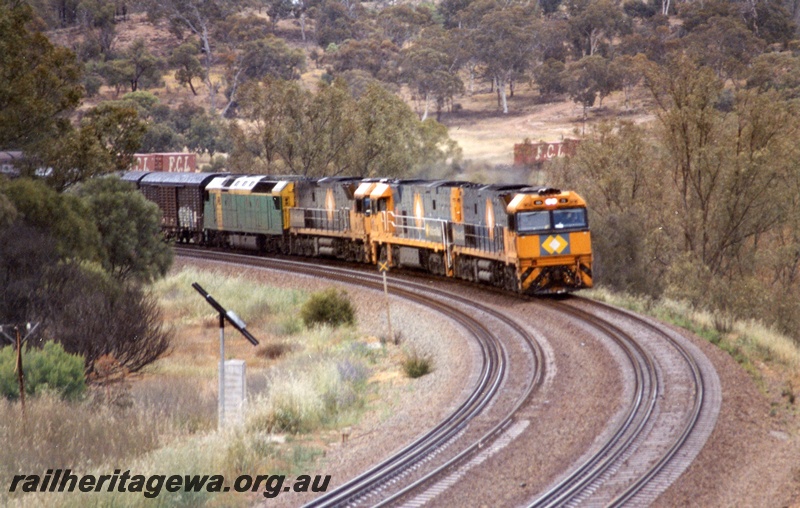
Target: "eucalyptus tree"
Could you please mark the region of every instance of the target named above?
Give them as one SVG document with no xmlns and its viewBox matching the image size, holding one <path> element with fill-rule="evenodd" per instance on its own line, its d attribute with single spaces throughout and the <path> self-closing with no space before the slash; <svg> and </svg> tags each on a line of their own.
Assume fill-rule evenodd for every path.
<svg viewBox="0 0 800 508">
<path fill-rule="evenodd" d="M 166 19 L 170 25 L 170 30 L 181 38 L 185 37 L 186 33 L 196 36 L 200 42 L 204 72 L 203 78 L 208 92 L 212 112 L 217 110 L 216 96 L 219 84 L 212 80 L 212 68 L 217 62 L 217 45 L 214 39 L 216 24 L 239 10 L 241 6 L 239 2 L 235 0 L 147 0 L 146 5 L 148 16 L 151 21 Z"/>
<path fill-rule="evenodd" d="M 237 101 L 237 93 L 240 86 L 248 80 L 258 80 L 267 77 L 286 79 L 297 79 L 305 66 L 305 56 L 302 50 L 290 48 L 284 40 L 271 34 L 265 20 L 253 15 L 242 14 L 231 16 L 218 26 L 218 40 L 224 44 L 224 50 L 220 56 L 225 65 L 224 79 L 227 85 L 225 93 L 228 100 L 221 112 L 221 116 L 226 116 Z"/>
<path fill-rule="evenodd" d="M 609 43 L 613 38 L 630 32 L 631 28 L 630 21 L 624 14 L 621 7 L 610 0 L 570 0 L 568 4 L 568 33 L 578 59 L 584 56 L 591 56 L 597 53 L 603 43 Z"/>
<path fill-rule="evenodd" d="M 258 167 L 268 173 L 291 172 L 297 174 L 316 176 L 343 174 L 366 176 L 409 176 L 427 165 L 439 163 L 457 154 L 457 146 L 449 138 L 445 127 L 431 120 L 421 122 L 404 101 L 375 82 L 369 83 L 358 98 L 353 97 L 344 80 L 335 80 L 332 84 L 320 83 L 317 93 L 305 90 L 295 82 L 269 80 L 260 84 L 252 82 L 243 88 L 241 114 L 247 121 L 232 127 L 234 147 L 230 162 L 233 169 Z"/>
<path fill-rule="evenodd" d="M 197 92 L 193 84 L 194 78 L 203 78 L 203 68 L 198 57 L 200 53 L 197 43 L 192 40 L 185 42 L 173 50 L 169 60 L 169 64 L 176 69 L 174 77 L 178 83 L 189 87 L 192 93 L 196 96 Z"/>
<path fill-rule="evenodd" d="M 476 53 L 488 76 L 494 80 L 497 86 L 498 104 L 504 114 L 508 114 L 507 86 L 529 69 L 535 60 L 538 43 L 537 33 L 541 24 L 535 10 L 528 6 L 512 4 L 506 7 L 498 7 L 488 10 L 481 18 L 473 34 Z"/>
<path fill-rule="evenodd" d="M 420 97 L 424 105 L 422 120 L 427 119 L 429 100 L 433 99 L 436 109 L 438 122 L 445 104 L 452 99 L 454 95 L 463 92 L 465 86 L 459 76 L 459 71 L 466 59 L 451 31 L 446 31 L 438 27 L 433 27 L 423 31 L 420 38 L 412 45 L 404 50 L 404 59 L 403 63 L 404 77 Z"/>
</svg>

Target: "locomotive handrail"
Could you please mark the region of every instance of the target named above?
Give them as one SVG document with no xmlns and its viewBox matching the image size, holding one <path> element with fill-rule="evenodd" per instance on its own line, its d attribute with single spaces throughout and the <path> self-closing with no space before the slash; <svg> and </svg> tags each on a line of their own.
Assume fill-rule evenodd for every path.
<svg viewBox="0 0 800 508">
<path fill-rule="evenodd" d="M 421 222 L 423 226 L 404 224 L 398 225 L 396 221 L 397 215 L 394 211 L 388 210 L 385 215 L 387 223 L 392 225 L 395 229 L 395 235 L 401 230 L 404 234 L 409 230 L 420 232 L 420 238 L 414 238 L 418 240 L 423 240 L 427 239 L 430 228 L 426 227 L 430 222 L 436 224 L 441 233 L 441 242 L 445 256 L 445 266 L 448 273 L 452 266 L 452 243 L 447 232 L 447 227 L 450 221 L 443 219 L 409 216 L 400 216 L 414 222 Z M 394 218 L 389 221 L 389 214 Z"/>
<path fill-rule="evenodd" d="M 346 232 L 351 230 L 349 210 L 343 208 L 332 210 L 325 208 L 313 208 L 293 207 L 289 209 L 290 215 L 290 222 L 293 227 L 298 227 L 310 229 L 317 229 L 325 231 L 331 231 Z M 302 220 L 303 226 L 295 225 L 294 220 Z M 297 216 L 302 212 L 302 217 Z"/>
<path fill-rule="evenodd" d="M 464 243 L 464 247 L 477 249 L 483 251 L 496 253 L 505 251 L 504 236 L 504 227 L 500 225 L 496 225 L 493 227 L 470 223 L 462 223 L 460 224 L 454 224 L 454 229 L 459 227 L 463 230 Z M 472 228 L 474 232 L 471 233 L 467 231 L 467 227 Z M 471 242 L 466 239 L 470 238 Z"/>
</svg>

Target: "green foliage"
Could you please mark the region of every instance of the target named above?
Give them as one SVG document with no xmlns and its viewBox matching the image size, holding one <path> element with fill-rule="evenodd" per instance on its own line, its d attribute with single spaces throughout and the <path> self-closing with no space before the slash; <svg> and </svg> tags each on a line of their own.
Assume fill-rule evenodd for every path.
<svg viewBox="0 0 800 508">
<path fill-rule="evenodd" d="M 670 242 L 661 228 L 649 226 L 648 218 L 653 202 L 659 199 L 658 176 L 650 161 L 658 155 L 648 142 L 646 130 L 625 122 L 618 124 L 605 123 L 590 131 L 579 147 L 575 156 L 561 161 L 558 173 L 563 180 L 555 183 L 575 187 L 591 205 L 590 212 L 594 258 L 593 271 L 598 280 L 616 289 L 641 294 L 658 295 L 663 289 L 663 266 L 653 266 L 652 260 L 657 256 L 668 257 Z"/>
<path fill-rule="evenodd" d="M 567 90 L 564 74 L 566 67 L 564 63 L 560 61 L 551 58 L 533 69 L 533 73 L 535 81 L 539 87 L 539 93 L 544 96 L 548 96 L 565 93 Z"/>
<path fill-rule="evenodd" d="M 537 43 L 535 35 L 540 27 L 540 22 L 535 15 L 533 7 L 520 4 L 514 4 L 506 8 L 491 9 L 485 12 L 475 13 L 480 16 L 479 25 L 474 34 L 474 55 L 486 67 L 486 71 L 497 83 L 500 101 L 499 105 L 505 115 L 509 112 L 506 95 L 506 86 L 530 67 L 534 60 Z M 482 4 L 475 4 L 480 8 Z"/>
<path fill-rule="evenodd" d="M 231 159 L 232 170 L 252 170 L 254 166 L 268 172 L 286 172 L 314 176 L 341 174 L 402 176 L 412 174 L 424 167 L 441 162 L 456 153 L 456 146 L 443 126 L 432 122 L 420 122 L 412 110 L 398 97 L 372 82 L 357 100 L 352 96 L 343 81 L 337 80 L 331 87 L 322 83 L 316 95 L 291 82 L 269 81 L 265 86 L 253 85 L 246 87 L 242 95 L 242 112 L 244 117 L 254 122 L 254 129 L 243 130 L 239 125 L 230 126 L 234 147 Z"/>
<path fill-rule="evenodd" d="M 620 88 L 619 80 L 614 72 L 614 68 L 610 65 L 608 60 L 598 55 L 584 57 L 579 61 L 567 65 L 566 72 L 567 90 L 572 100 L 583 106 L 584 116 L 587 108 L 594 105 L 595 99 L 599 96 L 600 102 L 613 91 Z"/>
<path fill-rule="evenodd" d="M 76 192 L 84 201 L 96 223 L 100 234 L 101 262 L 104 269 L 119 280 L 132 279 L 143 281 L 149 281 L 165 275 L 172 261 L 172 252 L 169 246 L 160 239 L 160 212 L 157 206 L 143 197 L 141 193 L 135 192 L 133 186 L 114 177 L 94 179 L 84 184 Z"/>
<path fill-rule="evenodd" d="M 26 395 L 36 395 L 48 390 L 56 392 L 60 397 L 70 400 L 74 400 L 78 398 L 84 393 L 86 386 L 84 374 L 84 359 L 78 355 L 68 354 L 61 345 L 51 342 L 47 342 L 42 349 L 24 348 L 22 358 Z M 0 394 L 9 399 L 16 399 L 20 396 L 17 375 L 15 371 L 17 353 L 15 349 L 9 346 L 0 349 Z"/>
<path fill-rule="evenodd" d="M 428 98 L 435 100 L 438 121 L 445 103 L 450 100 L 457 94 L 463 92 L 464 86 L 457 72 L 461 62 L 466 56 L 459 48 L 458 42 L 455 38 L 439 28 L 425 30 L 420 41 L 404 51 L 406 72 L 406 77 L 416 89 L 420 97 L 425 99 L 426 111 Z"/>
<path fill-rule="evenodd" d="M 211 173 L 221 172 L 224 171 L 227 165 L 227 157 L 223 155 L 218 155 L 213 157 L 210 164 L 202 166 L 202 172 Z"/>
<path fill-rule="evenodd" d="M 0 192 L 0 230 L 4 229 L 11 225 L 16 219 L 18 215 L 17 211 L 10 199 L 4 194 Z"/>
<path fill-rule="evenodd" d="M 72 53 L 64 48 L 53 46 L 41 32 L 29 28 L 33 23 L 33 12 L 26 3 L 3 1 L 0 5 L 0 147 L 7 148 L 40 150 L 52 139 L 71 129 L 65 117 L 78 105 L 82 95 L 81 70 Z"/>
<path fill-rule="evenodd" d="M 351 4 L 352 9 L 335 0 L 323 0 L 317 9 L 315 15 L 317 43 L 321 47 L 326 48 L 333 44 L 340 44 L 349 39 L 357 39 L 356 34 L 356 20 L 358 16 L 364 14 L 364 7 L 359 3 Z"/>
<path fill-rule="evenodd" d="M 325 63 L 331 63 L 336 74 L 352 70 L 362 70 L 368 72 L 372 77 L 387 81 L 393 81 L 395 77 L 400 54 L 400 48 L 390 41 L 379 38 L 371 38 L 363 40 L 347 40 L 340 45 L 329 49 L 325 57 Z"/>
<path fill-rule="evenodd" d="M 150 125 L 142 140 L 141 150 L 146 153 L 155 152 L 169 152 L 181 150 L 185 144 L 185 138 L 179 133 L 174 130 L 173 126 L 166 122 L 154 123 Z"/>
<path fill-rule="evenodd" d="M 128 78 L 133 72 L 131 62 L 121 59 L 114 59 L 105 61 L 97 65 L 96 69 L 98 74 L 104 79 L 107 85 L 115 89 L 115 97 L 119 95 L 123 89 L 128 85 Z"/>
<path fill-rule="evenodd" d="M 175 68 L 175 78 L 178 83 L 182 85 L 188 85 L 194 96 L 198 95 L 192 81 L 195 79 L 201 79 L 204 75 L 202 64 L 197 57 L 199 53 L 198 44 L 194 41 L 189 41 L 184 43 L 174 50 L 168 63 Z"/>
<path fill-rule="evenodd" d="M 152 53 L 147 46 L 144 40 L 140 38 L 135 40 L 129 47 L 124 56 L 125 60 L 129 66 L 126 67 L 127 73 L 126 78 L 130 85 L 131 91 L 135 92 L 140 88 L 146 88 L 159 84 L 161 77 L 161 71 L 165 64 L 163 60 Z"/>
<path fill-rule="evenodd" d="M 139 90 L 137 91 L 124 94 L 121 100 L 122 105 L 135 107 L 141 117 L 150 117 L 159 105 L 161 101 L 152 93 L 147 91 Z"/>
<path fill-rule="evenodd" d="M 631 20 L 624 15 L 622 8 L 618 3 L 607 0 L 571 0 L 568 4 L 568 10 L 569 14 L 567 35 L 574 48 L 578 60 L 583 57 L 599 54 L 601 49 L 601 45 L 610 43 L 611 39 L 618 35 L 630 32 L 631 28 Z"/>
<path fill-rule="evenodd" d="M 800 98 L 800 56 L 787 52 L 772 52 L 760 55 L 753 60 L 752 70 L 747 78 L 747 87 L 757 89 L 761 91 L 774 90 L 782 92 L 787 98 Z"/>
<path fill-rule="evenodd" d="M 283 79 L 298 79 L 305 68 L 305 54 L 300 50 L 290 48 L 282 39 L 273 36 L 269 36 L 264 38 L 248 42 L 243 47 L 242 69 L 247 77 L 253 79 L 261 79 L 267 76 Z"/>
<path fill-rule="evenodd" d="M 324 324 L 336 327 L 343 325 L 353 325 L 355 321 L 355 310 L 346 292 L 336 290 L 335 288 L 330 288 L 324 291 L 312 294 L 308 301 L 304 304 L 300 312 L 301 317 L 306 326 L 308 327 L 318 324 Z"/>
<path fill-rule="evenodd" d="M 85 128 L 90 129 L 99 143 L 108 153 L 113 163 L 113 169 L 119 171 L 128 170 L 134 161 L 133 155 L 139 149 L 146 127 L 135 108 L 122 104 L 104 102 L 100 104 L 86 114 L 82 123 Z M 100 174 L 108 172 L 108 170 L 98 170 L 92 174 Z"/>
<path fill-rule="evenodd" d="M 403 370 L 408 377 L 413 379 L 421 377 L 431 372 L 433 367 L 431 357 L 424 355 L 422 355 L 415 351 L 404 360 L 402 364 Z"/>
<path fill-rule="evenodd" d="M 18 179 L 8 183 L 1 189 L 19 213 L 26 224 L 48 233 L 57 243 L 57 253 L 64 258 L 76 258 L 86 260 L 97 260 L 99 241 L 99 235 L 89 210 L 81 200 L 74 196 L 58 194 L 40 181 L 25 179 Z"/>
<path fill-rule="evenodd" d="M 764 319 L 796 335 L 797 311 L 797 247 L 800 243 L 800 177 L 796 164 L 796 138 L 800 125 L 796 120 L 794 93 L 763 80 L 748 90 L 730 91 L 709 67 L 701 66 L 684 55 L 672 56 L 667 66 L 633 60 L 643 71 L 644 81 L 658 108 L 658 127 L 650 131 L 624 124 L 600 127 L 583 141 L 576 156 L 562 164 L 563 186 L 573 187 L 591 203 L 595 276 L 616 288 L 657 297 L 664 294 L 714 312 L 713 326 L 722 332 L 730 329 L 734 318 Z M 789 80 L 792 66 L 773 70 Z M 766 66 L 770 59 L 759 61 Z"/>
<path fill-rule="evenodd" d="M 748 29 L 740 18 L 736 17 L 713 17 L 694 29 L 682 42 L 693 59 L 712 70 L 720 77 L 734 79 L 741 79 L 749 70 L 751 59 L 763 51 L 764 42 Z"/>
</svg>

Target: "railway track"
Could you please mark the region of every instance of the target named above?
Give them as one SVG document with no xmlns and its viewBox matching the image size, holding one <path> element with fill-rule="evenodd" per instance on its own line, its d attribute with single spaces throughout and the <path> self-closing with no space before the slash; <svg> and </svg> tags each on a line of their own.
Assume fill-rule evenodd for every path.
<svg viewBox="0 0 800 508">
<path fill-rule="evenodd" d="M 683 337 L 658 322 L 578 297 L 564 301 L 535 300 L 533 304 L 545 306 L 610 341 L 617 350 L 618 361 L 628 372 L 627 404 L 621 408 L 598 443 L 549 486 L 525 504 L 536 507 L 593 505 L 600 506 L 646 505 L 654 501 L 690 464 L 712 431 L 719 408 L 719 381 L 709 361 Z M 509 441 L 528 424 L 515 416 L 542 381 L 546 368 L 541 344 L 529 330 L 503 312 L 411 280 L 392 279 L 392 294 L 424 304 L 461 324 L 480 345 L 482 362 L 479 380 L 470 396 L 445 420 L 398 453 L 331 492 L 313 501 L 306 506 L 404 505 L 421 506 L 460 480 L 459 472 L 476 460 L 476 451 L 496 442 Z M 499 323 L 528 346 L 534 367 L 521 395 L 504 411 L 486 431 L 467 433 L 467 428 L 497 397 L 507 379 L 508 355 L 505 345 L 484 325 L 489 319 Z M 178 248 L 179 255 L 229 262 L 242 262 L 295 273 L 299 272 L 380 289 L 378 275 L 331 266 L 321 267 L 302 262 Z M 448 447 L 448 458 L 429 459 Z M 471 314 L 479 314 L 481 319 L 476 319 L 463 309 L 472 308 Z"/>
<path fill-rule="evenodd" d="M 482 360 L 478 381 L 468 398 L 443 421 L 394 455 L 353 479 L 307 504 L 308 507 L 365 505 L 374 506 L 388 504 L 429 483 L 439 475 L 461 463 L 478 449 L 483 447 L 507 432 L 517 411 L 543 379 L 545 367 L 541 346 L 527 329 L 502 313 L 459 296 L 408 281 L 392 280 L 391 294 L 422 304 L 462 325 L 479 344 Z M 463 437 L 467 426 L 495 400 L 501 387 L 506 380 L 506 372 L 509 360 L 504 343 L 484 323 L 487 316 L 501 323 L 528 346 L 533 365 L 525 386 L 509 411 L 486 431 L 477 436 Z M 248 256 L 223 252 L 176 248 L 176 253 L 182 256 L 225 262 L 235 262 L 304 274 L 347 283 L 354 283 L 375 289 L 383 289 L 379 276 L 362 271 L 329 266 L 320 267 L 296 261 Z M 420 467 L 428 457 L 452 443 L 457 438 L 463 438 L 457 447 L 459 451 L 442 463 Z M 482 320 L 474 318 L 475 311 L 482 313 Z M 465 306 L 472 312 L 464 311 Z"/>
<path fill-rule="evenodd" d="M 535 507 L 594 505 L 601 506 L 646 505 L 652 503 L 689 465 L 712 431 L 721 402 L 718 378 L 710 364 L 696 359 L 705 357 L 683 338 L 659 323 L 613 307 L 580 298 L 576 303 L 558 305 L 559 310 L 592 326 L 619 346 L 634 373 L 630 405 L 622 421 L 598 450 L 583 459 L 569 472 L 529 505 Z M 632 325 L 638 333 L 634 336 L 630 331 Z"/>
</svg>

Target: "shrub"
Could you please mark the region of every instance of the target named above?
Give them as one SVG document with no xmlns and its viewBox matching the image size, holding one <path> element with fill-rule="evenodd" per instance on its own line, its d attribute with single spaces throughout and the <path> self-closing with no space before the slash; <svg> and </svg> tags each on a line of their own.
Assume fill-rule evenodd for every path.
<svg viewBox="0 0 800 508">
<path fill-rule="evenodd" d="M 346 292 L 337 290 L 332 287 L 324 291 L 312 294 L 308 301 L 304 304 L 301 310 L 301 318 L 307 327 L 317 324 L 326 324 L 335 327 L 337 327 L 343 324 L 352 325 L 355 321 L 355 310 Z"/>
<path fill-rule="evenodd" d="M 424 376 L 432 371 L 432 361 L 430 357 L 426 355 L 421 355 L 416 352 L 414 352 L 403 361 L 403 369 L 407 376 L 411 378 L 418 378 Z"/>
<path fill-rule="evenodd" d="M 283 356 L 291 350 L 291 346 L 287 344 L 283 343 L 270 342 L 260 347 L 256 350 L 256 355 L 268 359 L 277 359 Z"/>
<path fill-rule="evenodd" d="M 325 360 L 318 357 L 310 363 L 294 363 L 292 367 L 273 372 L 268 381 L 269 390 L 249 404 L 248 427 L 250 431 L 261 432 L 300 434 L 310 432 L 325 426 L 338 425 L 362 405 L 362 393 L 366 385 L 367 370 L 354 358 L 345 358 L 338 361 Z"/>
<path fill-rule="evenodd" d="M 42 349 L 31 349 L 23 352 L 23 368 L 26 394 L 35 395 L 45 390 L 52 390 L 65 399 L 75 400 L 84 393 L 86 386 L 84 374 L 84 359 L 80 356 L 67 353 L 59 343 L 47 342 Z M 16 350 L 11 347 L 5 347 L 0 352 L 0 391 L 5 398 L 14 399 L 19 397 L 19 387 L 15 370 L 16 362 Z"/>
<path fill-rule="evenodd" d="M 163 324 L 161 309 L 155 297 L 141 286 L 134 284 L 122 284 L 105 274 L 88 270 L 74 264 L 61 266 L 49 286 L 52 311 L 52 322 L 47 330 L 50 336 L 55 337 L 65 350 L 85 357 L 87 374 L 94 373 L 94 362 L 103 355 L 110 354 L 131 373 L 137 372 L 167 353 L 170 348 L 172 330 Z"/>
</svg>

